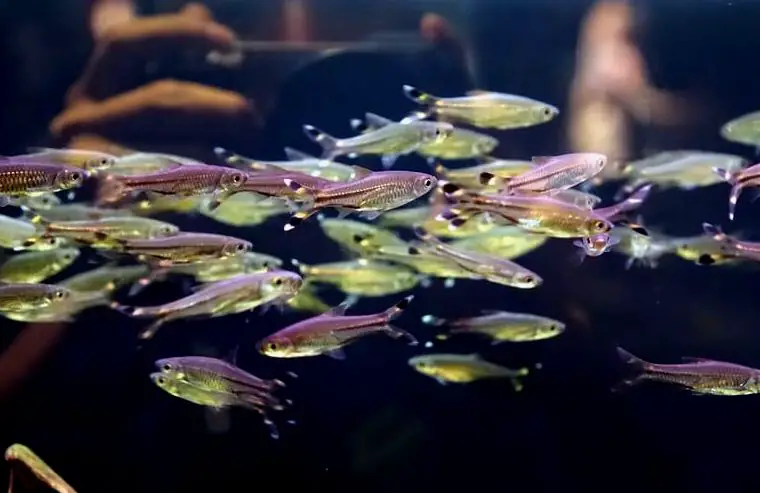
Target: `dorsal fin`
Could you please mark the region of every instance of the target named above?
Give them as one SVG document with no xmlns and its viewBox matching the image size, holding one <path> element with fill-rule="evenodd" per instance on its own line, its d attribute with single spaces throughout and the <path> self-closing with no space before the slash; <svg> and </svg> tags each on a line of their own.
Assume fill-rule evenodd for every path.
<svg viewBox="0 0 760 493">
<path fill-rule="evenodd" d="M 479 89 L 473 89 L 466 92 L 467 97 L 468 96 L 476 96 L 489 94 L 493 93 L 490 91 Z"/>
<path fill-rule="evenodd" d="M 681 358 L 683 362 L 688 363 L 704 363 L 711 362 L 714 361 L 707 358 L 693 357 L 686 356 Z"/>
<path fill-rule="evenodd" d="M 373 172 L 370 170 L 366 168 L 356 165 L 352 165 L 351 167 L 354 171 L 354 178 L 352 179 L 358 179 L 363 178 L 372 174 Z"/>
<path fill-rule="evenodd" d="M 260 173 L 283 174 L 290 173 L 290 171 L 283 168 L 279 166 L 266 162 L 254 161 L 250 161 L 248 167 L 252 170 Z"/>
<path fill-rule="evenodd" d="M 351 296 L 338 305 L 333 307 L 329 310 L 319 316 L 343 316 L 347 310 L 356 302 L 356 299 Z"/>
<path fill-rule="evenodd" d="M 545 164 L 555 157 L 551 156 L 533 156 L 531 160 L 532 163 L 536 166 L 540 166 Z"/>
<path fill-rule="evenodd" d="M 318 159 L 312 155 L 302 151 L 289 147 L 285 147 L 284 152 L 288 160 L 295 161 L 301 160 Z"/>
<path fill-rule="evenodd" d="M 367 112 L 365 115 L 365 120 L 367 124 L 370 128 L 378 128 L 386 126 L 395 122 L 394 121 L 371 112 Z"/>
</svg>

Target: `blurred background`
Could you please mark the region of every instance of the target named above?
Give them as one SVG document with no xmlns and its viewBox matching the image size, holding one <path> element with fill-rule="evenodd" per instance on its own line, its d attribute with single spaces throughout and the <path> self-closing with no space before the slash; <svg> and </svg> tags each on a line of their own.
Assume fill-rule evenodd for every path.
<svg viewBox="0 0 760 493">
<path fill-rule="evenodd" d="M 297 313 L 254 315 L 176 324 L 139 351 L 133 342 L 138 323 L 105 309 L 92 309 L 70 326 L 2 323 L 0 346 L 0 448 L 18 442 L 28 445 L 80 492 L 225 491 L 307 487 L 313 491 L 453 491 L 497 488 L 506 491 L 757 491 L 760 480 L 754 472 L 760 399 L 698 397 L 675 389 L 647 386 L 611 394 L 621 370 L 613 349 L 619 345 L 653 362 L 677 362 L 681 356 L 701 356 L 760 367 L 760 336 L 756 322 L 756 269 L 708 268 L 666 259 L 655 269 L 624 269 L 625 258 L 609 255 L 578 264 L 575 249 L 566 243 L 552 243 L 526 257 L 524 264 L 544 276 L 542 289 L 526 292 L 480 283 L 422 289 L 400 325 L 422 335 L 421 315 L 466 316 L 485 308 L 535 312 L 567 321 L 568 332 L 554 341 L 485 348 L 484 357 L 511 367 L 543 365 L 519 395 L 501 381 L 444 387 L 407 368 L 412 350 L 382 339 L 359 343 L 348 351 L 348 359 L 267 360 L 253 346 L 260 337 L 301 318 Z M 214 145 L 262 159 L 282 159 L 285 145 L 316 154 L 317 148 L 302 134 L 301 125 L 309 122 L 337 135 L 350 135 L 349 120 L 369 111 L 397 120 L 415 108 L 400 91 L 408 83 L 437 95 L 454 96 L 476 88 L 523 95 L 560 107 L 560 118 L 544 126 L 498 133 L 500 157 L 524 158 L 578 151 L 605 152 L 612 160 L 606 172 L 613 178 L 627 161 L 667 149 L 698 149 L 755 156 L 754 150 L 721 140 L 718 130 L 728 119 L 759 109 L 756 27 L 760 3 L 750 0 L 587 0 L 211 0 L 194 4 L 176 0 L 0 1 L 0 154 L 18 154 L 33 145 L 174 152 L 210 161 Z M 260 376 L 277 377 L 292 369 L 301 376 L 290 387 L 295 423 L 275 442 L 251 412 L 232 410 L 230 432 L 216 434 L 207 428 L 203 409 L 164 394 L 147 379 L 156 358 L 193 354 L 224 355 L 238 346 L 238 365 Z M 703 222 L 726 223 L 726 186 L 658 193 L 641 210 L 649 226 L 670 234 L 697 235 Z M 260 251 L 313 263 L 340 259 L 340 252 L 311 224 L 285 236 L 279 223 L 262 225 L 243 234 Z M 157 304 L 183 294 L 180 282 L 146 289 L 136 304 Z M 181 227 L 235 235 L 235 231 L 203 217 L 167 217 Z M 757 235 L 757 224 L 748 207 L 731 229 Z M 391 297 L 361 301 L 361 313 L 380 311 L 396 301 Z M 438 349 L 472 353 L 483 346 L 460 341 Z M 422 159 L 406 158 L 401 168 L 428 170 Z M 192 22 L 214 22 L 198 33 Z M 615 190 L 602 187 L 600 194 L 609 201 Z"/>
</svg>

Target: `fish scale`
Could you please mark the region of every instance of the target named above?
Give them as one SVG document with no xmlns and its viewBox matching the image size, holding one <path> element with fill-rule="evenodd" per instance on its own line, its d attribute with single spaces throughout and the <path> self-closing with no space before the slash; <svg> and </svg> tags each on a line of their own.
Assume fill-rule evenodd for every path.
<svg viewBox="0 0 760 493">
<path fill-rule="evenodd" d="M 228 174 L 233 175 L 237 174 L 240 176 L 239 185 L 243 183 L 244 173 L 236 169 L 203 165 L 194 165 L 190 166 L 181 166 L 164 170 L 154 173 L 130 176 L 109 175 L 108 179 L 117 181 L 124 190 L 148 189 L 154 192 L 173 194 L 192 194 L 209 193 L 215 191 L 222 183 L 223 178 Z"/>
<path fill-rule="evenodd" d="M 414 190 L 411 182 L 398 179 L 404 175 L 394 172 L 385 172 L 382 176 L 374 175 L 349 183 L 330 187 L 317 194 L 315 205 L 332 204 L 356 207 L 381 207 L 388 203 L 394 203 Z"/>
<path fill-rule="evenodd" d="M 13 194 L 45 189 L 52 187 L 57 173 L 64 169 L 62 166 L 31 163 L 26 163 L 22 164 L 0 164 L 0 193 Z"/>
</svg>

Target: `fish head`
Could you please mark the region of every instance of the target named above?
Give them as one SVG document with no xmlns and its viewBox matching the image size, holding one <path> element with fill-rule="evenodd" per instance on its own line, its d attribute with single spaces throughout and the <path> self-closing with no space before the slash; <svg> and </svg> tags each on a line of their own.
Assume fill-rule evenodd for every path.
<svg viewBox="0 0 760 493">
<path fill-rule="evenodd" d="M 536 326 L 535 331 L 535 339 L 547 339 L 555 336 L 560 334 L 565 331 L 566 325 L 559 321 L 547 318 L 543 320 Z"/>
<path fill-rule="evenodd" d="M 247 272 L 251 272 L 261 270 L 271 270 L 278 269 L 282 264 L 282 260 L 276 257 L 264 254 L 249 252 L 244 256 L 243 260 L 244 270 Z"/>
<path fill-rule="evenodd" d="M 751 376 L 746 381 L 743 386 L 747 390 L 751 391 L 754 393 L 760 393 L 760 371 Z"/>
<path fill-rule="evenodd" d="M 272 294 L 278 296 L 294 296 L 300 289 L 303 283 L 302 277 L 295 273 L 283 270 L 268 272 L 267 278 L 262 285 L 262 292 L 265 296 Z"/>
<path fill-rule="evenodd" d="M 257 344 L 257 348 L 260 353 L 269 357 L 282 358 L 294 357 L 295 347 L 293 343 L 288 337 L 275 334 L 264 339 Z"/>
<path fill-rule="evenodd" d="M 177 235 L 179 232 L 179 228 L 173 224 L 167 223 L 161 223 L 151 228 L 151 237 L 165 237 Z"/>
<path fill-rule="evenodd" d="M 154 384 L 160 388 L 170 393 L 174 392 L 176 388 L 175 380 L 168 375 L 164 373 L 159 372 L 151 373 L 150 377 Z"/>
<path fill-rule="evenodd" d="M 252 250 L 252 244 L 246 240 L 238 239 L 232 239 L 223 246 L 222 251 L 223 256 L 228 256 L 241 255 Z"/>
<path fill-rule="evenodd" d="M 539 286 L 543 283 L 543 279 L 535 273 L 526 270 L 518 272 L 514 275 L 513 281 L 513 285 L 518 288 L 529 289 L 535 288 Z"/>
<path fill-rule="evenodd" d="M 434 176 L 423 173 L 419 173 L 414 177 L 413 186 L 414 191 L 417 196 L 422 196 L 428 193 L 437 186 L 438 181 L 436 177 Z"/>
<path fill-rule="evenodd" d="M 86 174 L 83 170 L 75 168 L 64 168 L 58 171 L 54 179 L 54 186 L 58 189 L 64 190 L 79 187 L 83 184 Z"/>
<path fill-rule="evenodd" d="M 533 114 L 535 121 L 540 122 L 547 122 L 555 118 L 559 113 L 559 109 L 554 106 L 547 104 L 540 104 L 533 108 Z"/>
<path fill-rule="evenodd" d="M 445 122 L 434 122 L 422 121 L 417 123 L 422 127 L 422 141 L 430 143 L 441 143 L 450 137 L 454 133 L 454 128 L 452 124 Z"/>
<path fill-rule="evenodd" d="M 597 172 L 601 171 L 606 165 L 608 161 L 608 159 L 606 155 L 598 153 L 584 153 L 582 159 L 589 167 Z"/>
<path fill-rule="evenodd" d="M 246 180 L 247 174 L 239 170 L 232 169 L 228 170 L 225 170 L 224 174 L 221 176 L 219 184 L 221 189 L 227 191 L 236 190 L 242 187 Z"/>
<path fill-rule="evenodd" d="M 584 229 L 586 234 L 583 236 L 590 237 L 595 237 L 607 233 L 613 229 L 613 224 L 609 221 L 603 218 L 593 214 L 592 214 L 585 220 L 583 229 Z"/>
<path fill-rule="evenodd" d="M 57 251 L 59 260 L 67 265 L 72 263 L 79 257 L 80 253 L 79 249 L 73 248 L 63 248 L 58 250 Z"/>
<path fill-rule="evenodd" d="M 117 158 L 110 156 L 99 156 L 91 158 L 84 161 L 83 165 L 84 169 L 88 171 L 93 172 L 104 170 L 110 168 L 116 164 Z"/>
<path fill-rule="evenodd" d="M 71 297 L 71 291 L 65 288 L 61 287 L 52 287 L 46 294 L 45 296 L 49 303 L 54 304 L 63 302 Z"/>
<path fill-rule="evenodd" d="M 182 365 L 177 362 L 175 358 L 164 358 L 156 361 L 155 362 L 156 367 L 160 370 L 161 373 L 155 375 L 168 375 L 172 378 L 180 379 L 184 378 L 184 374 L 183 370 Z"/>
<path fill-rule="evenodd" d="M 430 377 L 436 378 L 439 374 L 440 368 L 432 362 L 430 358 L 424 355 L 423 355 L 410 358 L 408 362 L 416 371 Z"/>
</svg>

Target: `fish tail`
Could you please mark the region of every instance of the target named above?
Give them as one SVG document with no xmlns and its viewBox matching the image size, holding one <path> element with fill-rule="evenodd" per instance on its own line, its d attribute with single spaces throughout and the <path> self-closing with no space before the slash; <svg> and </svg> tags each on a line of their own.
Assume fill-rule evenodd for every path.
<svg viewBox="0 0 760 493">
<path fill-rule="evenodd" d="M 651 183 L 642 183 L 639 187 L 632 191 L 628 197 L 619 204 L 621 207 L 621 211 L 629 211 L 638 207 L 647 199 L 654 185 Z"/>
<path fill-rule="evenodd" d="M 732 185 L 735 185 L 742 170 L 729 170 L 722 168 L 717 167 L 713 167 L 712 171 L 716 174 L 722 179 Z"/>
<path fill-rule="evenodd" d="M 110 308 L 123 314 L 130 317 L 139 318 L 146 316 L 145 310 L 141 307 L 137 307 L 125 305 L 119 303 L 113 300 L 109 305 Z"/>
<path fill-rule="evenodd" d="M 299 271 L 300 273 L 304 275 L 308 275 L 311 271 L 311 266 L 305 264 L 294 258 L 291 261 L 292 265 L 296 267 Z"/>
<path fill-rule="evenodd" d="M 165 322 L 165 319 L 159 318 L 149 325 L 138 334 L 138 338 L 142 340 L 146 340 L 151 339 L 160 328 Z"/>
<path fill-rule="evenodd" d="M 284 231 L 290 231 L 294 229 L 300 225 L 316 212 L 314 209 L 309 211 L 299 211 L 294 214 L 288 220 L 284 227 Z"/>
<path fill-rule="evenodd" d="M 632 385 L 639 382 L 643 378 L 649 367 L 649 363 L 620 347 L 617 348 L 617 353 L 621 360 L 628 365 L 633 372 L 633 376 L 624 380 L 614 387 L 613 390 L 618 390 L 621 388 Z"/>
<path fill-rule="evenodd" d="M 383 327 L 383 329 L 389 336 L 395 339 L 399 339 L 404 338 L 408 340 L 410 346 L 418 346 L 419 342 L 414 335 L 407 331 L 394 326 L 389 324 Z"/>
<path fill-rule="evenodd" d="M 389 322 L 399 317 L 408 307 L 411 302 L 414 298 L 414 296 L 410 295 L 400 301 L 393 306 L 387 309 L 383 314 L 385 320 Z"/>
<path fill-rule="evenodd" d="M 334 158 L 337 145 L 337 139 L 323 131 L 311 125 L 304 125 L 303 128 L 304 132 L 309 139 L 321 146 L 323 151 L 322 155 L 322 159 L 330 159 Z"/>
<path fill-rule="evenodd" d="M 439 99 L 438 98 L 430 94 L 424 92 L 411 85 L 403 85 L 403 91 L 406 97 L 411 100 L 419 104 L 431 106 Z"/>
<path fill-rule="evenodd" d="M 127 192 L 125 184 L 115 175 L 108 174 L 98 181 L 95 200 L 95 205 L 99 206 L 107 204 L 111 204 L 119 201 L 125 196 Z"/>
<path fill-rule="evenodd" d="M 521 379 L 529 374 L 528 368 L 520 368 L 520 369 L 510 374 L 509 378 L 512 385 L 515 391 L 518 392 L 523 391 L 524 385 Z"/>
</svg>

